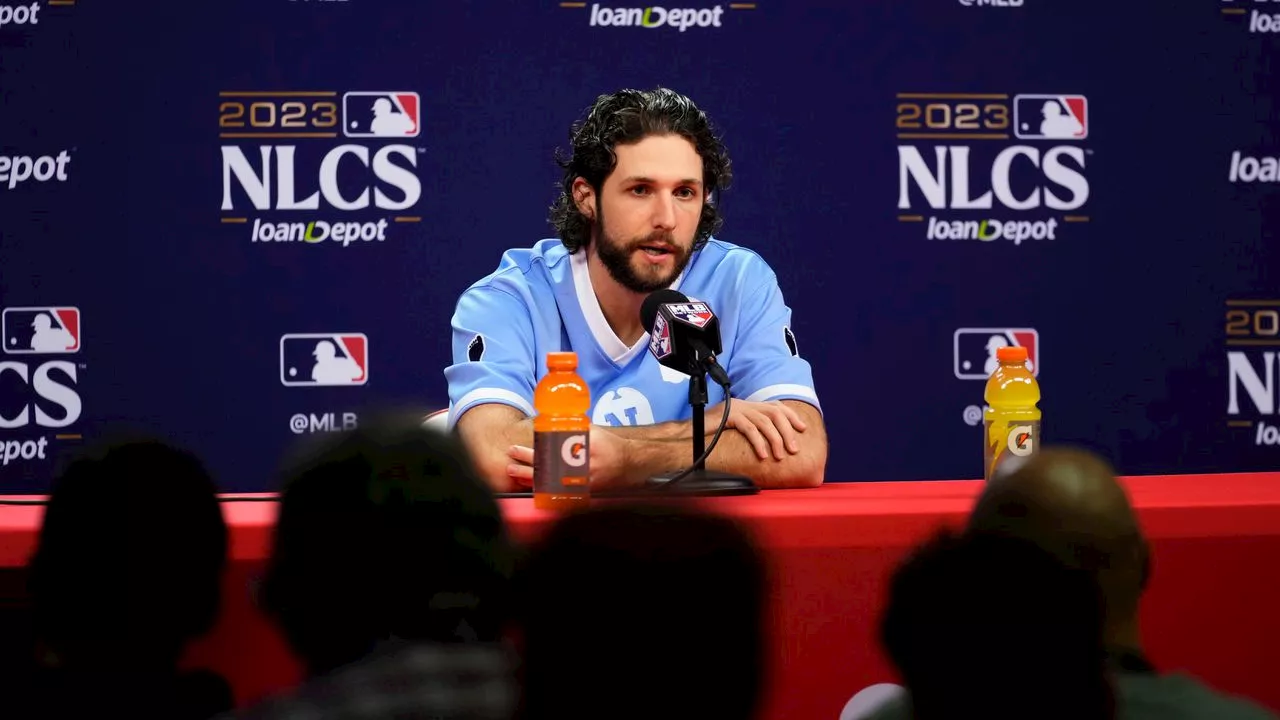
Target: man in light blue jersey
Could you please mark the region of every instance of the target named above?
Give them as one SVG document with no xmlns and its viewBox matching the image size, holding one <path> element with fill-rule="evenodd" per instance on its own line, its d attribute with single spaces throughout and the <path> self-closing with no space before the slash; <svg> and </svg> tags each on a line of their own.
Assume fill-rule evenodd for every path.
<svg viewBox="0 0 1280 720">
<path fill-rule="evenodd" d="M 687 97 L 662 88 L 650 91 L 624 90 L 600 97 L 572 131 L 572 153 L 558 160 L 564 171 L 561 194 L 550 215 L 559 237 L 505 252 L 497 269 L 464 291 L 452 319 L 453 363 L 445 372 L 450 394 L 449 425 L 458 431 L 495 491 L 512 491 L 532 483 L 534 391 L 550 351 L 574 351 L 591 394 L 590 468 L 593 487 L 626 487 L 692 464 L 688 376 L 661 366 L 649 352 L 639 309 L 648 294 L 667 287 L 710 305 L 720 319 L 723 352 L 717 358 L 730 377 L 733 400 L 727 428 L 706 464 L 709 470 L 747 475 L 763 488 L 812 487 L 822 483 L 828 443 L 810 366 L 799 354 L 786 306 L 774 272 L 757 253 L 712 237 L 723 222 L 712 200 L 731 178 L 730 159 L 702 111 Z M 706 413 L 708 437 L 717 424 L 725 394 L 710 383 Z"/>
</svg>

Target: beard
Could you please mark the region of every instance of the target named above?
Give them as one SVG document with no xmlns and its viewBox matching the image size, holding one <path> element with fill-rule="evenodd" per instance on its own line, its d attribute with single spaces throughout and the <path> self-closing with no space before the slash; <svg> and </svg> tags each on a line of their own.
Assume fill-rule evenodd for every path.
<svg viewBox="0 0 1280 720">
<path fill-rule="evenodd" d="M 671 232 L 655 231 L 645 236 L 625 241 L 611 237 L 605 228 L 601 212 L 598 207 L 593 235 L 596 246 L 596 253 L 611 277 L 622 286 L 636 293 L 646 294 L 668 287 L 684 271 L 691 259 L 692 249 L 680 246 Z M 635 258 L 635 254 L 646 245 L 661 245 L 669 249 L 674 261 L 670 271 L 665 271 L 660 267 Z"/>
</svg>

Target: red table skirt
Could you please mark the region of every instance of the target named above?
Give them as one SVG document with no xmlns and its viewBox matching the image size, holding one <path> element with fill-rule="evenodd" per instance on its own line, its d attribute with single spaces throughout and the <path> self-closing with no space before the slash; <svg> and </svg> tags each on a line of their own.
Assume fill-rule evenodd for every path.
<svg viewBox="0 0 1280 720">
<path fill-rule="evenodd" d="M 766 719 L 837 718 L 848 697 L 867 684 L 895 680 L 875 638 L 888 575 L 906 550 L 939 526 L 961 522 L 981 487 L 980 481 L 830 484 L 811 490 L 768 491 L 758 496 L 702 500 L 708 507 L 745 521 L 767 553 L 772 569 L 771 678 Z M 1280 473 L 1220 475 L 1137 477 L 1124 479 L 1154 549 L 1153 579 L 1143 607 L 1142 628 L 1149 655 L 1162 670 L 1185 670 L 1223 690 L 1247 696 L 1280 710 L 1280 686 L 1273 678 L 1280 661 L 1280 585 L 1269 574 L 1280 557 Z M 254 606 L 252 588 L 268 551 L 276 503 L 235 501 L 230 495 L 223 508 L 231 530 L 231 563 L 225 586 L 224 614 L 214 632 L 191 650 L 189 664 L 213 668 L 230 679 L 242 704 L 297 681 L 299 667 Z M 39 506 L 0 506 L 0 568 L 22 567 L 33 548 L 42 510 Z M 502 500 L 502 507 L 517 538 L 530 540 L 555 518 L 532 507 L 532 500 Z"/>
</svg>

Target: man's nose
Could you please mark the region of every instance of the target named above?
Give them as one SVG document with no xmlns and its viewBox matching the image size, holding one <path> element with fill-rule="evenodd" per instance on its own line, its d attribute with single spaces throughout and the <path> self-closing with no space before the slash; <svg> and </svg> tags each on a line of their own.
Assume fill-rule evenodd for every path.
<svg viewBox="0 0 1280 720">
<path fill-rule="evenodd" d="M 675 201 L 674 198 L 667 196 L 659 196 L 654 211 L 653 223 L 654 227 L 663 229 L 668 231 L 674 229 L 675 223 L 676 213 L 674 205 Z"/>
</svg>

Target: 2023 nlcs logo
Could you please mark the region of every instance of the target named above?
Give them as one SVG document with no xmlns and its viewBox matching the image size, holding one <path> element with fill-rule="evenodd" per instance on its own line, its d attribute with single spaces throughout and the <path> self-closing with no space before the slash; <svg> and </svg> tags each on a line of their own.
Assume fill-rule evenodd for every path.
<svg viewBox="0 0 1280 720">
<path fill-rule="evenodd" d="M 256 243 L 296 243 L 345 247 L 383 242 L 392 227 L 422 220 L 411 212 L 421 199 L 422 187 L 418 172 L 420 149 L 404 142 L 421 134 L 422 110 L 419 94 L 409 91 L 367 91 L 340 93 L 332 91 L 292 91 L 284 92 L 221 92 L 218 119 L 221 140 L 234 142 L 221 145 L 223 224 L 251 224 L 250 240 Z M 337 139 L 340 135 L 360 142 L 313 142 Z M 271 140 L 270 144 L 238 144 L 244 140 Z"/>
<path fill-rule="evenodd" d="M 1280 299 L 1233 299 L 1226 302 L 1224 330 L 1227 370 L 1227 427 L 1247 431 L 1247 442 L 1255 446 L 1280 446 L 1280 427 L 1275 416 L 1280 413 L 1280 365 L 1276 358 L 1280 347 Z"/>
<path fill-rule="evenodd" d="M 925 236 L 930 240 L 1025 243 L 1057 240 L 1063 224 L 1089 221 L 1081 212 L 1091 192 L 1084 168 L 1090 151 L 1078 145 L 1088 137 L 1090 124 L 1087 98 L 1077 94 L 922 93 L 898 93 L 896 111 L 899 165 L 898 202 L 901 223 L 926 223 Z M 933 212 L 929 215 L 913 213 L 924 207 Z"/>
</svg>

